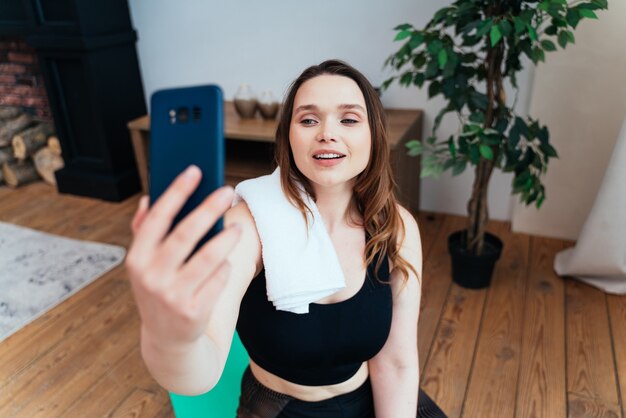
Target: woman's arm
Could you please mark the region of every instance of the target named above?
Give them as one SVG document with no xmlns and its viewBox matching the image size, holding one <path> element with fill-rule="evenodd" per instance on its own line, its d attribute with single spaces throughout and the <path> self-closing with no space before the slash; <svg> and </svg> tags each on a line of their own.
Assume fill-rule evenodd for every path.
<svg viewBox="0 0 626 418">
<path fill-rule="evenodd" d="M 419 386 L 419 367 L 417 343 L 417 328 L 420 305 L 421 289 L 420 282 L 410 270 L 407 285 L 403 287 L 401 273 L 395 268 L 391 274 L 391 282 L 393 297 L 393 315 L 390 333 L 386 343 L 380 352 L 368 362 L 370 377 L 373 389 L 376 418 L 387 418 L 416 417 Z M 412 215 L 400 206 L 400 211 L 405 227 L 405 237 L 401 244 L 400 255 L 412 265 L 421 277 L 422 265 L 421 241 L 417 224 Z"/>
<path fill-rule="evenodd" d="M 232 191 L 213 194 L 168 234 L 169 224 L 197 183 L 186 181 L 181 177 L 149 211 L 144 198 L 131 224 L 135 238 L 126 260 L 126 265 L 141 318 L 141 353 L 148 369 L 157 382 L 167 390 L 186 395 L 196 395 L 210 390 L 219 379 L 225 364 L 237 319 L 240 301 L 250 281 L 258 268 L 254 261 L 260 262 L 260 244 L 252 216 L 244 203 L 226 211 L 232 199 Z M 207 243 L 189 259 L 185 260 L 197 241 L 225 210 L 225 230 Z"/>
</svg>

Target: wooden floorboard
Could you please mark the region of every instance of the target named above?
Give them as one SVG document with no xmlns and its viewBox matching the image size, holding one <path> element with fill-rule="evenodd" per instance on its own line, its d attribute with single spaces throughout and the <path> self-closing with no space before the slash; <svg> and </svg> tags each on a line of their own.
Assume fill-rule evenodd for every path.
<svg viewBox="0 0 626 418">
<path fill-rule="evenodd" d="M 504 251 L 495 271 L 492 286 L 481 290 L 463 289 L 451 281 L 447 239 L 450 233 L 465 227 L 467 218 L 440 213 L 421 212 L 416 214 L 421 233 L 424 262 L 422 302 L 418 332 L 422 386 L 451 417 L 537 418 L 582 417 L 624 418 L 624 400 L 626 396 L 626 296 L 608 295 L 575 281 L 558 277 L 553 270 L 554 255 L 572 242 L 511 233 L 509 223 L 490 222 L 489 229 L 504 239 Z M 0 344 L 0 417 L 173 417 L 168 395 L 150 376 L 141 359 L 138 334 L 139 320 L 124 268 L 120 265 Z M 58 194 L 48 185 L 35 183 L 16 190 L 0 187 L 0 220 L 72 238 L 129 246 L 131 238 L 129 227 L 139 195 L 118 203 Z"/>
<path fill-rule="evenodd" d="M 418 346 L 420 357 L 421 382 L 424 383 L 424 375 L 425 365 L 429 358 L 435 334 L 451 284 L 449 256 L 447 252 L 447 237 L 450 233 L 463 227 L 465 221 L 460 217 L 446 216 L 441 226 L 438 230 L 435 240 L 427 255 L 424 259 L 422 293 L 418 334 Z M 426 390 L 431 396 L 435 396 L 431 389 Z"/>
<path fill-rule="evenodd" d="M 516 417 L 565 417 L 567 412 L 566 403 L 566 374 L 564 320 L 564 281 L 555 274 L 552 267 L 555 254 L 564 248 L 561 241 L 544 238 L 534 237 L 531 240 L 529 265 L 529 274 L 527 278 L 526 299 L 521 352 L 520 373 L 517 388 Z"/>
<path fill-rule="evenodd" d="M 622 418 L 626 418 L 626 325 L 626 296 L 607 295 L 607 306 L 609 317 L 615 366 L 615 378 L 618 384 L 618 399 L 621 406 Z"/>
<path fill-rule="evenodd" d="M 488 292 L 483 319 L 464 405 L 463 416 L 470 417 L 484 416 L 506 418 L 514 418 L 516 388 L 520 364 L 521 341 L 523 326 L 527 271 L 530 236 L 522 234 L 513 234 L 507 224 L 501 223 L 492 231 L 505 243 L 500 259 L 496 265 L 491 286 Z"/>
<path fill-rule="evenodd" d="M 565 280 L 566 311 L 566 321 L 567 373 L 567 388 L 569 416 L 573 418 L 586 417 L 598 417 L 619 416 L 620 412 L 615 368 L 606 301 L 606 294 L 599 290 L 579 281 L 569 279 Z"/>
</svg>

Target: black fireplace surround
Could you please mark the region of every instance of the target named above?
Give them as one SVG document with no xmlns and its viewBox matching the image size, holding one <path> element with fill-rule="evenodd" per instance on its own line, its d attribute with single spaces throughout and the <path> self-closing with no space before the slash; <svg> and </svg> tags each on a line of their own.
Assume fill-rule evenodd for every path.
<svg viewBox="0 0 626 418">
<path fill-rule="evenodd" d="M 43 76 L 57 133 L 61 144 L 65 167 L 55 173 L 59 192 L 91 197 L 112 201 L 120 201 L 140 191 L 140 183 L 128 130 L 126 126 L 127 122 L 146 113 L 145 103 L 135 45 L 137 37 L 132 25 L 126 0 L 0 0 L 0 36 L 21 37 L 36 50 Z"/>
</svg>

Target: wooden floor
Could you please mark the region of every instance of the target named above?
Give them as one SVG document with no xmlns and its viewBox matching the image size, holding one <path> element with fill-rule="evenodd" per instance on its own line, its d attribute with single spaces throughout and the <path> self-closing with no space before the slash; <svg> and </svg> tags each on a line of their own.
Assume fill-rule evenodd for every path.
<svg viewBox="0 0 626 418">
<path fill-rule="evenodd" d="M 560 279 L 552 270 L 554 254 L 573 243 L 512 233 L 508 223 L 491 222 L 488 229 L 498 234 L 505 243 L 503 256 L 497 266 L 492 286 L 483 290 L 468 290 L 451 283 L 446 241 L 447 234 L 464 227 L 464 218 L 440 214 L 420 213 L 418 217 L 422 235 L 425 265 L 423 303 L 419 329 L 422 386 L 451 417 L 624 417 L 624 402 L 626 395 L 626 297 L 611 296 L 576 281 Z M 143 365 L 138 348 L 138 317 L 123 267 L 118 267 L 0 344 L 0 417 L 165 417 L 173 415 L 167 394 L 151 379 Z M 58 194 L 49 186 L 38 182 L 15 191 L 0 186 L 0 220 L 70 237 L 127 246 L 130 241 L 129 223 L 139 196 L 118 204 Z"/>
</svg>

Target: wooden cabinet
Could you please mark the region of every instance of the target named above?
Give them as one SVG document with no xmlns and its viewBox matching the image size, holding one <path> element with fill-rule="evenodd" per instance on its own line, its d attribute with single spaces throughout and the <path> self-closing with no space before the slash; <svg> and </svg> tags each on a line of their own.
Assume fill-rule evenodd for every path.
<svg viewBox="0 0 626 418">
<path fill-rule="evenodd" d="M 271 173 L 275 165 L 273 158 L 273 149 L 277 120 L 249 119 L 242 119 L 237 115 L 232 102 L 226 101 L 225 106 L 226 169 L 226 181 L 233 186 L 243 180 Z M 404 144 L 413 139 L 421 140 L 422 122 L 422 110 L 386 109 L 388 133 L 391 150 L 391 161 L 397 186 L 397 195 L 401 203 L 410 210 L 415 211 L 419 210 L 419 180 L 420 166 L 418 158 L 408 156 Z M 148 192 L 148 160 L 150 121 L 148 116 L 144 116 L 128 123 L 144 193 Z"/>
</svg>

